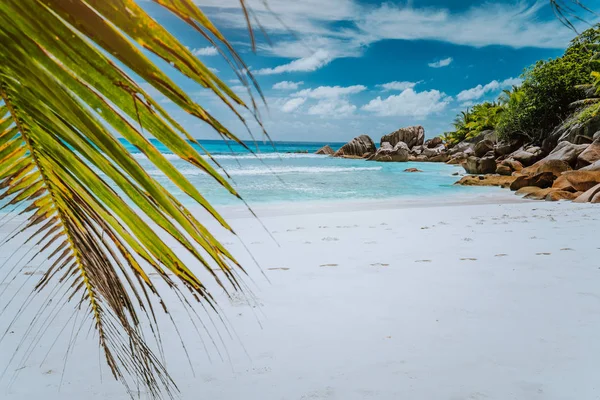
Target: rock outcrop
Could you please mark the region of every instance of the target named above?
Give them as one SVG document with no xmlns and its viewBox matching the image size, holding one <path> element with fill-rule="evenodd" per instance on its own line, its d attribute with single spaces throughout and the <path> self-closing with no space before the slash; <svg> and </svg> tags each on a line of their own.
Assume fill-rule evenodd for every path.
<svg viewBox="0 0 600 400">
<path fill-rule="evenodd" d="M 580 169 L 582 171 L 600 171 L 600 159 L 592 164 Z"/>
<path fill-rule="evenodd" d="M 324 146 L 318 150 L 317 150 L 315 154 L 324 155 L 334 155 L 335 151 L 328 145 L 326 145 Z"/>
<path fill-rule="evenodd" d="M 557 190 L 548 194 L 545 198 L 546 201 L 551 201 L 570 200 L 574 200 L 574 199 L 579 196 L 575 193 L 567 191 L 561 190 Z"/>
<path fill-rule="evenodd" d="M 496 162 L 494 157 L 485 157 L 481 158 L 470 156 L 461 164 L 467 173 L 472 174 L 493 174 L 496 170 Z"/>
<path fill-rule="evenodd" d="M 374 154 L 377 150 L 375 145 L 372 139 L 367 135 L 362 135 L 353 139 L 338 150 L 334 153 L 334 157 L 358 158 L 362 158 L 369 154 Z"/>
<path fill-rule="evenodd" d="M 399 142 L 394 146 L 387 142 L 384 142 L 374 155 L 369 158 L 369 160 L 383 162 L 405 162 L 409 160 L 409 149 L 405 142 Z"/>
<path fill-rule="evenodd" d="M 516 191 L 524 187 L 530 186 L 534 186 L 542 189 L 552 187 L 553 183 L 556 178 L 553 173 L 549 172 L 542 172 L 544 173 L 537 174 L 533 176 L 527 176 L 525 175 L 517 177 L 515 181 L 511 184 L 510 188 L 512 191 Z"/>
<path fill-rule="evenodd" d="M 543 154 L 541 148 L 533 146 L 535 147 L 521 148 L 510 154 L 507 158 L 513 160 L 520 162 L 524 167 L 530 166 L 540 159 Z"/>
<path fill-rule="evenodd" d="M 582 168 L 591 165 L 600 160 L 600 140 L 595 140 L 578 156 L 576 164 L 577 168 Z"/>
<path fill-rule="evenodd" d="M 599 184 L 600 184 L 600 172 L 596 171 L 583 171 L 579 170 L 577 171 L 571 171 L 563 173 L 561 177 L 557 179 L 556 186 L 561 185 L 565 185 L 566 181 L 576 191 L 586 192 L 588 190 Z"/>
<path fill-rule="evenodd" d="M 488 153 L 489 152 L 494 150 L 494 142 L 488 139 L 484 139 L 476 144 L 475 145 L 473 149 L 476 157 L 482 157 Z"/>
<path fill-rule="evenodd" d="M 563 161 L 556 159 L 551 159 L 545 158 L 526 168 L 523 168 L 520 172 L 525 175 L 533 175 L 544 172 L 552 172 L 557 178 L 564 172 L 572 170 L 569 164 Z"/>
<path fill-rule="evenodd" d="M 390 143 L 391 146 L 395 146 L 398 142 L 405 142 L 409 149 L 411 149 L 415 146 L 419 146 L 424 144 L 424 140 L 425 132 L 423 126 L 413 126 L 411 127 L 402 128 L 396 131 L 382 137 L 380 143 L 382 144 L 386 142 Z"/>
<path fill-rule="evenodd" d="M 544 142 L 542 146 L 546 152 L 550 152 L 554 148 L 561 142 L 566 141 L 576 144 L 581 142 L 578 140 L 578 136 L 588 137 L 593 139 L 594 134 L 600 130 L 600 116 L 594 117 L 583 122 L 579 120 L 579 116 L 576 112 L 574 115 L 566 120 L 560 125 L 553 130 L 553 131 Z"/>
<path fill-rule="evenodd" d="M 595 197 L 600 193 L 600 184 L 598 184 L 593 187 L 589 189 L 575 199 L 574 202 L 579 203 L 594 202 Z"/>
<path fill-rule="evenodd" d="M 433 148 L 438 147 L 438 146 L 443 144 L 443 143 L 442 139 L 438 136 L 424 142 L 424 146 L 428 148 Z"/>
<path fill-rule="evenodd" d="M 494 151 L 497 156 L 500 157 L 510 154 L 519 149 L 523 144 L 523 138 L 518 138 L 502 142 L 498 142 L 494 147 Z"/>
<path fill-rule="evenodd" d="M 544 160 L 559 160 L 564 162 L 568 164 L 573 167 L 575 167 L 578 158 L 581 153 L 590 145 L 586 144 L 579 145 L 564 141 L 558 144 L 549 154 Z"/>
<path fill-rule="evenodd" d="M 456 185 L 471 186 L 499 186 L 505 188 L 509 187 L 517 178 L 510 176 L 505 176 L 490 174 L 485 175 L 481 175 L 477 176 L 469 175 L 462 177 L 459 181 L 455 183 Z"/>
</svg>

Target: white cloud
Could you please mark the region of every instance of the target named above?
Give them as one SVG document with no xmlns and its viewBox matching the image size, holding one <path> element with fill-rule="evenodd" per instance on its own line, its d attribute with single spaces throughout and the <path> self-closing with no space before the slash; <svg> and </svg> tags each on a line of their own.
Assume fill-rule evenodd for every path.
<svg viewBox="0 0 600 400">
<path fill-rule="evenodd" d="M 298 92 L 292 94 L 292 97 L 303 97 L 315 99 L 337 98 L 343 96 L 359 93 L 367 89 L 364 85 L 354 85 L 346 87 L 336 86 L 321 86 L 314 89 L 305 89 Z"/>
<path fill-rule="evenodd" d="M 473 100 L 477 100 L 489 93 L 498 91 L 505 88 L 509 88 L 514 85 L 516 86 L 521 84 L 522 80 L 518 78 L 509 78 L 501 81 L 494 80 L 485 85 L 478 85 L 470 89 L 464 90 L 459 93 L 456 97 L 458 101 L 465 103 Z"/>
<path fill-rule="evenodd" d="M 296 90 L 305 83 L 302 81 L 298 82 L 286 81 L 282 81 L 275 84 L 274 84 L 272 88 L 276 90 Z"/>
<path fill-rule="evenodd" d="M 310 107 L 307 112 L 309 115 L 313 115 L 326 116 L 334 118 L 338 117 L 347 116 L 353 114 L 357 107 L 345 99 L 334 98 L 332 99 L 320 100 L 317 104 Z"/>
<path fill-rule="evenodd" d="M 327 51 L 323 50 L 319 50 L 310 56 L 297 59 L 289 63 L 272 68 L 266 68 L 260 69 L 254 72 L 255 75 L 268 75 L 279 74 L 289 72 L 312 72 L 326 65 L 333 60 Z"/>
<path fill-rule="evenodd" d="M 452 101 L 452 98 L 437 90 L 432 90 L 420 92 L 416 92 L 410 88 L 397 95 L 392 95 L 384 99 L 379 96 L 362 107 L 363 110 L 374 113 L 379 116 L 400 116 L 422 118 L 434 113 L 444 110 L 448 104 Z"/>
<path fill-rule="evenodd" d="M 306 100 L 305 98 L 294 98 L 287 101 L 281 106 L 281 110 L 286 113 L 289 113 L 294 111 L 304 104 Z"/>
<path fill-rule="evenodd" d="M 533 47 L 563 49 L 573 36 L 573 32 L 564 26 L 555 18 L 547 18 L 550 13 L 549 2 L 541 0 L 524 0 L 511 3 L 481 2 L 459 11 L 451 11 L 447 8 L 420 7 L 414 6 L 412 1 L 396 4 L 385 2 L 379 6 L 361 4 L 360 0 L 304 0 L 300 1 L 278 0 L 246 0 L 267 32 L 279 35 L 280 40 L 275 42 L 273 46 L 259 46 L 259 50 L 275 56 L 299 60 L 309 58 L 318 50 L 328 53 L 327 61 L 316 64 L 321 67 L 336 58 L 361 56 L 366 47 L 378 41 L 391 39 L 410 40 L 434 40 L 449 43 L 477 47 L 500 45 L 516 48 Z M 194 0 L 222 26 L 247 30 L 246 22 L 240 10 L 239 0 Z M 345 27 L 341 28 L 333 22 L 346 22 Z M 287 67 L 280 72 L 291 72 Z M 274 73 L 266 69 L 265 74 Z M 290 31 L 296 35 L 292 39 Z"/>
<path fill-rule="evenodd" d="M 192 50 L 192 53 L 197 56 L 214 56 L 218 55 L 218 52 L 216 48 L 212 46 L 208 46 L 208 47 L 201 48 L 197 48 Z"/>
<path fill-rule="evenodd" d="M 422 81 L 415 82 L 405 81 L 395 81 L 387 83 L 378 85 L 376 86 L 382 88 L 383 91 L 403 91 L 409 88 L 413 88 L 414 87 L 418 84 L 422 82 Z"/>
<path fill-rule="evenodd" d="M 208 71 L 209 70 L 214 73 L 217 74 L 215 73 L 221 72 L 217 69 L 218 68 L 208 67 Z"/>
<path fill-rule="evenodd" d="M 527 2 L 522 1 L 517 3 L 482 2 L 460 12 L 453 12 L 443 8 L 418 8 L 387 3 L 366 15 L 358 24 L 360 29 L 380 39 L 425 40 L 436 40 L 449 43 L 477 47 L 492 45 L 502 45 L 517 48 L 531 47 L 548 48 L 563 48 L 573 36 L 573 32 L 566 28 L 555 18 L 548 18 L 541 15 L 550 11 L 548 1 Z"/>
<path fill-rule="evenodd" d="M 348 100 L 348 96 L 359 93 L 367 89 L 364 85 L 355 85 L 345 87 L 337 86 L 322 86 L 314 88 L 305 89 L 291 94 L 288 99 L 278 99 L 276 103 L 281 104 L 280 109 L 285 112 L 289 112 L 296 111 L 301 105 L 307 104 L 306 115 L 324 116 L 334 118 L 353 114 L 357 107 Z"/>
<path fill-rule="evenodd" d="M 453 58 L 451 57 L 447 57 L 449 58 L 441 59 L 441 60 L 430 63 L 428 63 L 428 66 L 432 68 L 440 68 L 445 67 L 449 65 L 453 62 Z"/>
</svg>

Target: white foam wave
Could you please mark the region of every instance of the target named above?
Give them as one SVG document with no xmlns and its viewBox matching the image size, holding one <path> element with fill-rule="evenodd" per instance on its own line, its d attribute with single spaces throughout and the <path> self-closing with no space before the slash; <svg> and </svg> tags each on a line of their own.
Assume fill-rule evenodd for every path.
<svg viewBox="0 0 600 400">
<path fill-rule="evenodd" d="M 257 159 L 280 159 L 303 158 L 324 158 L 326 156 L 309 153 L 282 153 L 278 152 L 278 153 L 235 154 L 213 154 L 212 157 L 217 160 L 225 160 L 232 159 L 230 160 Z M 163 153 L 163 155 L 166 159 L 176 161 L 181 159 L 180 157 L 174 154 L 167 154 Z M 147 160 L 148 158 L 142 153 L 133 153 L 132 156 L 139 160 Z M 209 157 L 205 155 L 201 155 L 208 159 Z"/>
<path fill-rule="evenodd" d="M 236 168 L 227 169 L 228 174 L 232 176 L 270 175 L 297 174 L 339 173 L 347 173 L 363 171 L 377 171 L 382 169 L 382 167 L 304 167 L 285 166 L 281 167 L 276 167 L 268 168 L 264 167 L 260 168 Z M 190 176 L 205 175 L 205 173 L 198 169 L 194 168 L 184 168 L 179 170 L 183 175 Z M 148 173 L 155 176 L 161 176 L 164 174 L 159 170 L 150 170 Z"/>
</svg>

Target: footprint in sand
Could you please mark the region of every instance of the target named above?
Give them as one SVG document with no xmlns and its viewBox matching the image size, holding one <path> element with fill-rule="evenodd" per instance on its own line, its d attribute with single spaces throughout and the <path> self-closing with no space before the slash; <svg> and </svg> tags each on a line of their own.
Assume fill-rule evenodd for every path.
<svg viewBox="0 0 600 400">
<path fill-rule="evenodd" d="M 474 240 L 471 238 L 467 238 L 469 237 L 465 238 L 462 239 L 463 241 L 470 242 Z"/>
<path fill-rule="evenodd" d="M 425 259 L 423 260 L 417 260 L 414 262 L 419 263 L 429 263 L 433 261 L 431 260 Z"/>
<path fill-rule="evenodd" d="M 335 267 L 339 265 L 337 264 L 324 264 L 320 265 L 320 267 Z"/>
<path fill-rule="evenodd" d="M 574 251 L 574 249 L 570 248 L 562 248 L 559 250 L 564 251 Z"/>
<path fill-rule="evenodd" d="M 305 241 L 304 244 L 310 244 L 313 243 L 309 241 Z"/>
<path fill-rule="evenodd" d="M 319 226 L 320 229 L 324 229 L 329 228 L 328 226 Z"/>
<path fill-rule="evenodd" d="M 274 268 L 268 268 L 268 270 L 273 271 L 279 270 L 282 271 L 287 271 L 291 268 L 283 267 L 276 267 Z"/>
<path fill-rule="evenodd" d="M 539 255 L 547 256 L 551 255 L 551 253 L 543 252 L 539 253 L 536 253 L 536 255 L 541 256 Z"/>
<path fill-rule="evenodd" d="M 477 258 L 460 258 L 461 261 L 477 261 Z"/>
<path fill-rule="evenodd" d="M 338 241 L 340 240 L 336 237 L 326 237 L 322 238 L 322 241 Z"/>
<path fill-rule="evenodd" d="M 379 263 L 373 263 L 375 264 L 370 264 L 370 266 L 376 266 L 387 267 L 391 264 Z"/>
<path fill-rule="evenodd" d="M 505 257 L 509 255 L 503 253 L 501 254 L 496 254 L 495 257 Z"/>
</svg>

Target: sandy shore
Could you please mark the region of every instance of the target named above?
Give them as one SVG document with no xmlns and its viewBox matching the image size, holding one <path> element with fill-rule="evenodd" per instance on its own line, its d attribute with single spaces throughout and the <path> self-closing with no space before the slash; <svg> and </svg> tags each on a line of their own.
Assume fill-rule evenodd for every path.
<svg viewBox="0 0 600 400">
<path fill-rule="evenodd" d="M 231 327 L 231 336 L 223 332 L 223 344 L 213 330 L 216 345 L 189 325 L 184 311 L 173 312 L 188 346 L 193 372 L 179 344 L 179 339 L 166 322 L 163 334 L 168 366 L 185 399 L 453 399 L 597 399 L 600 395 L 597 373 L 600 369 L 600 245 L 597 236 L 600 207 L 568 203 L 525 202 L 514 204 L 463 204 L 402 207 L 395 205 L 368 208 L 328 205 L 329 209 L 309 207 L 258 207 L 262 220 L 279 245 L 254 220 L 232 210 L 230 221 L 269 278 L 265 280 L 237 238 L 219 235 L 248 268 L 254 282 L 246 280 L 256 297 L 235 296 L 230 301 L 222 292 L 214 292 Z M 72 326 L 60 333 L 73 311 L 65 308 L 25 363 L 12 362 L 0 383 L 0 398 L 9 400 L 60 399 L 128 399 L 121 386 L 113 381 L 100 360 L 93 334 L 81 333 L 65 364 L 64 352 L 71 337 Z M 0 344 L 0 369 L 4 369 L 28 326 L 27 313 Z M 34 280 L 21 286 L 24 276 L 0 288 L 17 296 L 15 302 L 24 302 Z M 59 341 L 46 358 L 47 348 L 58 334 Z M 12 319 L 12 315 L 4 314 L 2 320 Z"/>
</svg>

